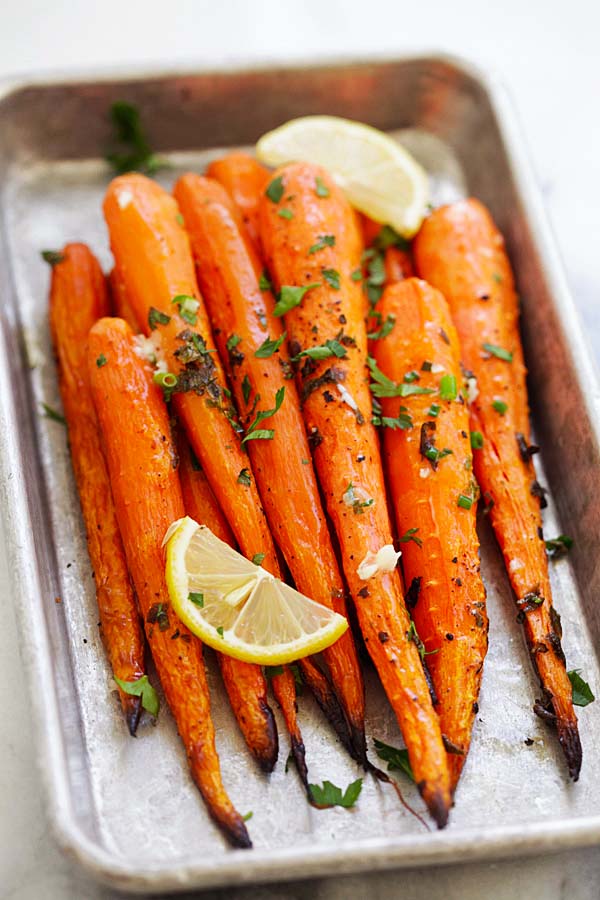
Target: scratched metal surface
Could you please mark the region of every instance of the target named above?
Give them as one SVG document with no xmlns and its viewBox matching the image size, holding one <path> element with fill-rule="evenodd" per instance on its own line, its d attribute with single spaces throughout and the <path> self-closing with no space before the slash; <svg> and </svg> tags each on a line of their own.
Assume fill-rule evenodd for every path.
<svg viewBox="0 0 600 900">
<path fill-rule="evenodd" d="M 285 773 L 287 746 L 282 727 L 280 761 L 269 779 L 260 774 L 248 758 L 211 658 L 209 676 L 218 744 L 226 785 L 239 810 L 254 812 L 249 825 L 255 849 L 248 852 L 227 849 L 188 776 L 183 750 L 165 705 L 156 726 L 144 722 L 136 741 L 127 737 L 98 633 L 94 589 L 63 427 L 39 415 L 41 401 L 60 408 L 46 316 L 48 272 L 38 253 L 73 239 L 89 242 L 107 268 L 111 261 L 99 205 L 110 174 L 97 156 L 108 140 L 104 115 L 111 100 L 128 96 L 143 108 L 157 147 L 168 155 L 173 167 L 160 178 L 167 187 L 185 169 L 201 171 L 218 147 L 246 145 L 266 128 L 297 114 L 323 111 L 352 116 L 395 132 L 429 170 L 436 203 L 475 193 L 488 203 L 507 236 L 521 289 L 536 433 L 543 446 L 539 477 L 553 492 L 544 527 L 547 537 L 566 531 L 577 539 L 572 556 L 551 566 L 555 601 L 564 622 L 564 648 L 571 668 L 582 668 L 593 687 L 600 688 L 596 651 L 599 530 L 592 489 L 598 470 L 598 444 L 594 418 L 597 390 L 584 356 L 525 160 L 513 158 L 520 151 L 503 97 L 458 65 L 435 57 L 369 65 L 174 76 L 127 82 L 111 80 L 9 90 L 0 108 L 2 201 L 1 365 L 0 420 L 3 504 L 8 526 L 17 605 L 51 819 L 61 846 L 99 878 L 124 889 L 154 891 L 306 876 L 328 870 L 350 871 L 533 852 L 597 841 L 600 836 L 600 785 L 593 766 L 600 732 L 600 703 L 580 712 L 584 765 L 579 784 L 568 785 L 555 738 L 531 711 L 537 691 L 501 560 L 486 522 L 481 520 L 482 569 L 488 592 L 490 642 L 474 738 L 448 829 L 430 834 L 398 804 L 395 794 L 367 778 L 356 810 L 313 811 L 306 803 L 293 769 Z M 312 701 L 303 696 L 300 711 L 312 781 L 346 784 L 361 774 L 342 751 Z M 367 730 L 369 736 L 399 745 L 398 728 L 372 670 L 367 670 Z M 404 782 L 406 800 L 421 810 L 416 790 Z"/>
</svg>

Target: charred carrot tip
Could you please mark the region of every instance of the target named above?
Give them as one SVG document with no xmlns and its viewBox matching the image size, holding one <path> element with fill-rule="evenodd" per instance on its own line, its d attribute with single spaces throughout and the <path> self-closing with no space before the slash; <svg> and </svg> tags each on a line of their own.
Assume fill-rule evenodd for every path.
<svg viewBox="0 0 600 900">
<path fill-rule="evenodd" d="M 567 763 L 569 775 L 575 782 L 578 781 L 582 763 L 582 748 L 577 723 L 570 721 L 564 722 L 559 719 L 556 723 L 559 741 Z"/>
<path fill-rule="evenodd" d="M 235 826 L 226 829 L 226 834 L 232 846 L 241 849 L 252 849 L 252 843 L 244 822 L 240 820 L 239 822 L 236 822 Z"/>
<path fill-rule="evenodd" d="M 312 800 L 308 778 L 308 769 L 306 763 L 306 755 L 305 746 L 301 738 L 291 734 L 291 749 L 296 769 L 306 793 L 309 801 Z"/>
<path fill-rule="evenodd" d="M 349 728 L 349 745 L 348 749 L 353 759 L 362 765 L 366 771 L 372 766 L 367 757 L 367 752 L 366 739 L 364 727 L 350 723 Z"/>
<path fill-rule="evenodd" d="M 261 711 L 264 715 L 265 727 L 265 731 L 269 739 L 264 742 L 264 747 L 260 748 L 254 746 L 250 746 L 253 755 L 260 767 L 262 771 L 268 774 L 272 772 L 277 761 L 279 749 L 278 742 L 278 735 L 276 723 L 273 713 L 268 703 L 261 701 L 260 703 Z"/>
<path fill-rule="evenodd" d="M 441 791 L 436 791 L 427 802 L 427 807 L 438 828 L 442 829 L 447 825 L 449 814 L 449 809 L 445 794 Z"/>
<path fill-rule="evenodd" d="M 129 732 L 132 737 L 135 737 L 140 720 L 142 711 L 142 698 L 134 696 L 127 696 L 124 701 L 123 706 L 126 720 Z"/>
</svg>

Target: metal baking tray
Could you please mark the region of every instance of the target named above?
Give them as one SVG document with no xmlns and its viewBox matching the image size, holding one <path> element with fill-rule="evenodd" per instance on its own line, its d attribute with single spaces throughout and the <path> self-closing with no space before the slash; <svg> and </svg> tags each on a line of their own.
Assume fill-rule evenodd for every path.
<svg viewBox="0 0 600 900">
<path fill-rule="evenodd" d="M 23 661 L 29 677 L 31 708 L 50 821 L 61 848 L 94 876 L 121 889 L 152 892 L 536 853 L 597 842 L 600 837 L 600 782 L 593 766 L 600 735 L 600 702 L 579 713 L 585 761 L 579 784 L 569 785 L 555 736 L 531 712 L 536 686 L 500 556 L 485 521 L 481 523 L 483 573 L 489 591 L 490 643 L 473 743 L 447 830 L 430 834 L 399 805 L 393 792 L 367 778 L 356 810 L 316 811 L 307 805 L 294 772 L 285 773 L 286 737 L 282 727 L 280 761 L 269 779 L 257 771 L 245 750 L 211 660 L 209 674 L 218 744 L 226 786 L 241 813 L 252 812 L 253 851 L 230 850 L 212 824 L 189 777 L 181 743 L 165 705 L 156 727 L 145 723 L 135 741 L 126 734 L 98 633 L 93 585 L 63 427 L 41 415 L 41 401 L 60 407 L 46 316 L 49 273 L 38 253 L 72 239 L 88 241 L 108 268 L 110 261 L 99 202 L 110 176 L 102 157 L 111 140 L 107 112 L 112 101 L 123 98 L 138 105 L 155 149 L 168 157 L 174 167 L 160 176 L 168 186 L 182 169 L 201 169 L 218 148 L 251 145 L 261 133 L 294 116 L 328 112 L 363 121 L 399 135 L 429 169 L 437 202 L 472 193 L 487 204 L 505 235 L 523 300 L 523 327 L 536 435 L 542 446 L 540 478 L 551 487 L 551 502 L 545 516 L 546 536 L 568 533 L 576 540 L 571 556 L 551 566 L 555 600 L 564 622 L 566 659 L 598 689 L 600 510 L 595 496 L 598 468 L 598 388 L 510 104 L 502 88 L 465 63 L 435 54 L 401 59 L 163 73 L 133 77 L 101 76 L 5 85 L 0 96 L 0 325 L 0 417 L 2 488 L 14 589 L 11 599 L 19 613 Z M 300 706 L 312 781 L 346 784 L 360 775 L 306 696 Z M 373 672 L 368 670 L 368 735 L 399 744 L 398 729 Z M 421 808 L 416 791 L 405 783 L 406 800 Z"/>
</svg>

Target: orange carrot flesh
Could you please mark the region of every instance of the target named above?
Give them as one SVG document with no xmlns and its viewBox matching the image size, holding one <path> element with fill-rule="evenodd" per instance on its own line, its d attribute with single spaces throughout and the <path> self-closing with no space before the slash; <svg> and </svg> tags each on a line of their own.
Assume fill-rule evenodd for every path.
<svg viewBox="0 0 600 900">
<path fill-rule="evenodd" d="M 84 244 L 67 244 L 61 252 L 62 261 L 53 266 L 50 299 L 50 325 L 58 364 L 59 384 L 68 430 L 71 457 L 86 529 L 89 553 L 95 580 L 102 635 L 114 675 L 122 681 L 133 682 L 145 674 L 143 636 L 126 562 L 101 443 L 88 377 L 87 341 L 89 330 L 97 320 L 108 313 L 108 298 L 104 276 L 96 259 Z M 141 698 L 129 695 L 119 689 L 121 703 L 130 733 L 135 734 L 141 712 Z M 101 367 L 102 359 L 95 361 Z"/>
<path fill-rule="evenodd" d="M 485 499 L 492 502 L 490 517 L 517 601 L 533 663 L 545 694 L 534 708 L 542 717 L 555 722 L 571 776 L 577 780 L 581 764 L 581 746 L 561 641 L 560 623 L 552 604 L 546 551 L 542 535 L 540 505 L 531 488 L 535 475 L 530 459 L 523 459 L 516 439 L 519 433 L 528 439 L 527 399 L 512 274 L 500 237 L 487 212 L 477 201 L 469 200 L 438 209 L 425 221 L 415 241 L 415 257 L 420 274 L 442 291 L 448 301 L 459 337 L 464 365 L 477 377 L 478 394 L 470 408 L 472 430 L 483 434 L 483 448 L 474 454 L 475 473 Z M 499 349 L 512 355 L 512 361 L 497 356 Z"/>
<path fill-rule="evenodd" d="M 298 380 L 306 427 L 314 449 L 315 464 L 327 506 L 339 540 L 345 575 L 356 605 L 360 627 L 402 731 L 418 786 L 438 825 L 445 825 L 451 800 L 448 768 L 439 722 L 432 703 L 417 647 L 410 638 L 410 620 L 403 602 L 402 586 L 398 571 L 380 572 L 368 580 L 360 580 L 357 569 L 366 556 L 392 543 L 392 539 L 377 435 L 371 423 L 371 404 L 366 367 L 367 345 L 362 288 L 351 276 L 360 264 L 361 242 L 354 214 L 341 192 L 323 170 L 307 164 L 295 164 L 278 169 L 273 178 L 282 188 L 279 203 L 265 195 L 260 208 L 261 240 L 268 265 L 278 286 L 312 286 L 284 317 L 294 354 L 337 340 L 346 353 L 301 365 Z M 320 177 L 330 192 L 327 197 L 316 196 L 316 177 Z M 278 215 L 281 207 L 291 210 L 291 218 Z"/>
<path fill-rule="evenodd" d="M 207 176 L 219 182 L 225 189 L 241 213 L 244 226 L 250 239 L 258 249 L 259 243 L 259 235 L 258 212 L 260 201 L 270 177 L 269 171 L 253 157 L 243 152 L 235 152 L 212 162 L 207 169 Z"/>
<path fill-rule="evenodd" d="M 146 635 L 163 689 L 185 746 L 192 774 L 212 816 L 234 846 L 249 847 L 250 841 L 244 822 L 233 806 L 223 787 L 210 712 L 210 702 L 201 645 L 171 611 L 164 571 L 163 537 L 171 523 L 185 514 L 177 469 L 177 458 L 170 436 L 169 416 L 159 389 L 153 384 L 151 370 L 137 355 L 131 331 L 123 320 L 103 318 L 93 326 L 89 336 L 89 374 L 94 402 L 101 428 L 116 510 L 128 565 L 132 576 L 145 625 Z M 99 356 L 107 360 L 101 368 L 95 364 Z"/>
<path fill-rule="evenodd" d="M 459 494 L 471 495 L 472 457 L 469 434 L 469 413 L 460 391 L 462 384 L 458 339 L 444 296 L 424 282 L 413 278 L 387 288 L 379 305 L 383 316 L 393 315 L 400 325 L 388 336 L 375 342 L 375 357 L 379 370 L 396 384 L 411 383 L 434 393 L 381 398 L 383 416 L 397 421 L 401 411 L 410 418 L 411 428 L 383 428 L 385 466 L 399 535 L 405 536 L 402 561 L 406 583 L 413 586 L 412 617 L 423 645 L 437 700 L 436 708 L 449 752 L 448 763 L 455 788 L 468 751 L 486 653 L 488 625 L 484 586 L 479 573 L 479 543 L 476 530 L 476 503 L 468 509 L 458 506 Z M 441 378 L 453 378 L 458 391 L 454 400 L 441 400 L 439 394 Z"/>
<path fill-rule="evenodd" d="M 112 313 L 117 317 L 123 319 L 127 323 L 134 333 L 139 333 L 141 329 L 127 296 L 126 289 L 124 282 L 115 269 L 110 272 L 109 281 Z"/>
<path fill-rule="evenodd" d="M 193 174 L 180 178 L 174 191 L 189 232 L 201 284 L 219 348 L 247 435 L 247 449 L 272 532 L 286 560 L 298 590 L 346 616 L 344 588 L 322 507 L 301 412 L 280 320 L 273 316 L 273 299 L 269 291 L 259 290 L 261 264 L 241 232 L 235 206 L 219 183 Z M 361 761 L 365 761 L 364 716 L 364 689 L 355 647 L 350 631 L 323 653 L 357 744 L 352 751 Z M 277 395 L 284 397 L 278 412 L 262 424 L 269 436 L 254 440 L 249 429 L 258 410 L 275 408 Z M 266 341 L 276 342 L 268 348 Z"/>
<path fill-rule="evenodd" d="M 234 713 L 247 744 L 263 770 L 267 772 L 272 771 L 278 755 L 278 736 L 274 717 L 267 700 L 267 686 L 261 668 L 217 653 L 221 673 Z M 194 457 L 185 437 L 181 432 L 178 436 L 179 472 L 186 514 L 199 523 L 207 525 L 220 539 L 234 547 L 235 540 L 204 474 Z"/>
<path fill-rule="evenodd" d="M 260 552 L 265 556 L 264 563 L 275 574 L 279 574 L 274 545 L 253 480 L 248 488 L 239 479 L 248 462 L 232 423 L 232 408 L 226 394 L 225 376 L 215 350 L 208 317 L 197 286 L 189 243 L 177 206 L 172 197 L 153 181 L 141 175 L 132 174 L 114 179 L 107 192 L 104 205 L 116 268 L 137 319 L 153 338 L 170 371 L 178 375 L 178 386 L 187 390 L 173 394 L 173 405 L 196 455 L 243 552 L 249 559 Z M 255 724 L 263 720 L 262 738 L 250 750 L 265 770 L 271 771 L 277 757 L 276 727 L 271 712 L 264 700 L 266 686 L 261 669 L 255 666 Z M 247 703 L 251 702 L 250 685 L 245 664 L 228 658 L 222 667 L 226 686 L 232 689 L 233 702 L 239 693 L 231 683 L 238 668 Z M 173 298 L 193 298 L 191 307 L 180 307 Z M 242 712 L 234 705 L 235 714 Z"/>
</svg>

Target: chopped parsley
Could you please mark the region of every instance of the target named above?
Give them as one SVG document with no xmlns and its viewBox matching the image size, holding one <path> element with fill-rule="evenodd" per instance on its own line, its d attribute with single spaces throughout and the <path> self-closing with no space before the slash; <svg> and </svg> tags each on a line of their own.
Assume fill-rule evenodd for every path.
<svg viewBox="0 0 600 900">
<path fill-rule="evenodd" d="M 185 224 L 183 215 L 181 213 L 177 213 L 175 219 L 177 223 L 178 224 L 182 227 L 184 227 L 184 223 Z"/>
<path fill-rule="evenodd" d="M 442 400 L 452 401 L 456 399 L 457 395 L 457 385 L 455 376 L 451 374 L 447 374 L 442 376 L 440 383 L 439 393 Z"/>
<path fill-rule="evenodd" d="M 274 340 L 267 338 L 255 352 L 254 356 L 261 359 L 270 358 L 282 345 L 286 338 L 287 334 L 285 331 L 280 337 Z"/>
<path fill-rule="evenodd" d="M 318 283 L 312 283 L 306 286 L 282 286 L 277 302 L 273 310 L 273 315 L 277 317 L 284 315 L 301 303 L 304 296 L 309 290 L 321 286 L 320 282 Z"/>
<path fill-rule="evenodd" d="M 233 334 L 226 340 L 226 347 L 228 351 L 235 349 L 241 341 L 242 339 L 239 335 Z"/>
<path fill-rule="evenodd" d="M 45 417 L 51 420 L 66 426 L 66 421 L 65 417 L 46 403 L 42 402 L 41 405 L 43 409 L 43 413 Z"/>
<path fill-rule="evenodd" d="M 262 274 L 260 275 L 259 282 L 259 289 L 262 291 L 272 291 L 273 287 L 268 274 L 267 270 L 263 270 Z"/>
<path fill-rule="evenodd" d="M 595 701 L 595 697 L 588 683 L 580 675 L 580 670 L 570 670 L 567 673 L 572 686 L 572 694 L 573 704 L 577 706 L 584 707 Z"/>
<path fill-rule="evenodd" d="M 484 439 L 482 433 L 478 431 L 470 431 L 470 442 L 472 450 L 478 450 L 483 448 L 484 443 Z"/>
<path fill-rule="evenodd" d="M 44 250 L 46 251 L 41 251 L 41 255 L 44 261 L 48 263 L 52 267 L 64 261 L 65 257 L 60 251 Z"/>
<path fill-rule="evenodd" d="M 502 284 L 503 280 L 502 276 L 498 273 L 493 273 L 492 276 L 493 280 L 498 284 Z"/>
<path fill-rule="evenodd" d="M 108 361 L 106 356 L 102 353 L 97 357 L 96 361 L 96 365 L 99 369 L 100 368 L 106 365 Z"/>
<path fill-rule="evenodd" d="M 284 193 L 283 176 L 278 176 L 270 182 L 265 192 L 266 196 L 274 203 L 279 203 Z"/>
<path fill-rule="evenodd" d="M 432 404 L 427 412 L 427 415 L 431 417 L 436 418 L 438 415 L 440 411 L 441 407 L 437 404 Z"/>
<path fill-rule="evenodd" d="M 266 555 L 263 551 L 262 553 L 258 553 L 253 556 L 251 561 L 255 564 L 255 565 L 260 566 L 264 560 Z"/>
<path fill-rule="evenodd" d="M 352 508 L 355 514 L 362 514 L 363 510 L 373 505 L 375 501 L 371 498 L 364 500 L 360 500 L 356 495 L 354 486 L 352 482 L 350 482 L 347 487 L 342 497 L 344 504 Z"/>
<path fill-rule="evenodd" d="M 403 381 L 406 383 L 411 383 L 420 380 L 420 375 L 414 370 L 408 372 L 404 374 Z"/>
<path fill-rule="evenodd" d="M 495 400 L 492 404 L 493 409 L 503 416 L 506 412 L 509 406 L 503 401 Z"/>
<path fill-rule="evenodd" d="M 282 218 L 287 220 L 291 220 L 294 216 L 293 211 L 287 208 L 280 208 L 277 212 L 278 216 Z"/>
<path fill-rule="evenodd" d="M 422 547 L 422 540 L 416 536 L 419 529 L 418 527 L 414 527 L 407 530 L 402 537 L 398 538 L 400 543 L 406 543 L 412 541 L 418 545 L 416 546 Z"/>
<path fill-rule="evenodd" d="M 246 405 L 248 405 L 249 400 L 252 388 L 251 387 L 251 383 L 247 374 L 243 378 L 241 387 L 242 391 L 243 398 Z"/>
<path fill-rule="evenodd" d="M 380 327 L 377 331 L 371 332 L 367 335 L 370 340 L 377 340 L 382 339 L 388 336 L 394 328 L 396 322 L 396 318 L 393 314 L 389 314 L 381 325 L 381 316 L 379 313 L 380 318 L 379 321 Z"/>
<path fill-rule="evenodd" d="M 410 780 L 415 781 L 414 775 L 409 760 L 407 750 L 396 748 L 374 738 L 374 747 L 379 758 L 388 763 L 388 771 L 401 771 L 408 776 Z"/>
<path fill-rule="evenodd" d="M 565 535 L 559 535 L 557 538 L 546 540 L 545 544 L 547 552 L 549 558 L 556 559 L 567 554 L 573 545 L 573 539 Z"/>
<path fill-rule="evenodd" d="M 372 424 L 376 426 L 385 427 L 395 429 L 407 430 L 413 427 L 413 422 L 411 417 L 406 411 L 401 411 L 397 418 L 388 417 L 377 414 L 373 414 L 371 420 Z M 401 410 L 405 410 L 405 408 L 401 406 Z"/>
<path fill-rule="evenodd" d="M 294 362 L 302 357 L 306 357 L 317 360 L 324 359 L 331 357 L 341 358 L 345 358 L 347 354 L 345 347 L 336 339 L 331 339 L 326 341 L 324 345 L 316 346 L 300 352 L 294 359 Z"/>
<path fill-rule="evenodd" d="M 268 418 L 272 417 L 279 409 L 282 405 L 285 393 L 285 387 L 281 386 L 276 393 L 275 407 L 271 409 L 263 411 L 257 411 L 254 420 L 248 428 L 244 437 L 241 442 L 243 446 L 247 441 L 257 439 L 273 439 L 275 432 L 271 429 L 262 429 L 258 428 L 261 422 Z"/>
<path fill-rule="evenodd" d="M 359 267 L 352 272 L 350 277 L 352 281 L 353 281 L 357 282 L 362 280 L 363 276 L 362 269 Z"/>
<path fill-rule="evenodd" d="M 317 196 L 322 198 L 326 198 L 330 196 L 330 191 L 327 186 L 318 175 L 315 179 L 315 192 Z"/>
<path fill-rule="evenodd" d="M 148 314 L 148 323 L 150 330 L 155 330 L 158 325 L 166 325 L 171 321 L 171 317 L 151 305 Z"/>
<path fill-rule="evenodd" d="M 219 626 L 215 628 L 220 637 L 223 637 L 224 635 L 224 626 Z"/>
<path fill-rule="evenodd" d="M 253 811 L 250 811 L 242 817 L 242 821 L 245 822 L 249 821 L 253 816 Z"/>
<path fill-rule="evenodd" d="M 508 362 L 512 362 L 513 358 L 512 352 L 500 347 L 489 343 L 485 343 L 482 345 L 482 349 L 489 354 L 500 359 Z"/>
<path fill-rule="evenodd" d="M 314 784 L 309 784 L 310 795 L 314 804 L 320 807 L 326 807 L 339 806 L 345 808 L 350 808 L 354 806 L 361 792 L 363 779 L 359 778 L 348 786 L 344 791 L 326 779 L 321 786 Z"/>
<path fill-rule="evenodd" d="M 201 608 L 204 606 L 204 597 L 203 593 L 197 592 L 189 592 L 188 597 L 189 601 L 195 605 Z"/>
<path fill-rule="evenodd" d="M 122 174 L 135 170 L 151 175 L 160 169 L 166 167 L 167 163 L 152 152 L 147 138 L 141 124 L 139 109 L 133 105 L 124 101 L 117 101 L 111 105 L 110 114 L 115 134 L 115 140 L 118 144 L 122 152 L 111 152 L 104 157 L 117 174 Z"/>
<path fill-rule="evenodd" d="M 390 379 L 381 372 L 373 358 L 369 356 L 368 364 L 371 374 L 374 380 L 370 387 L 372 393 L 376 398 L 389 397 L 405 397 L 413 395 L 427 394 L 434 393 L 434 389 L 422 387 L 418 385 L 405 383 L 397 384 Z"/>
<path fill-rule="evenodd" d="M 336 239 L 334 234 L 325 234 L 320 236 L 317 242 L 310 247 L 308 251 L 308 255 L 311 255 L 327 247 L 331 247 L 335 246 Z"/>
<path fill-rule="evenodd" d="M 142 707 L 156 719 L 159 712 L 159 699 L 155 690 L 149 681 L 147 675 L 144 675 L 135 681 L 131 682 L 121 680 L 117 676 L 113 676 L 115 681 L 122 690 L 128 695 L 141 697 Z"/>
<path fill-rule="evenodd" d="M 340 273 L 336 270 L 332 268 L 323 268 L 322 273 L 324 280 L 335 290 L 340 290 Z"/>
<path fill-rule="evenodd" d="M 390 247 L 394 246 L 406 252 L 410 249 L 410 243 L 404 238 L 390 225 L 383 225 L 374 242 L 374 246 L 380 251 L 384 251 Z"/>
<path fill-rule="evenodd" d="M 377 303 L 383 292 L 383 287 L 386 279 L 385 264 L 383 253 L 379 252 L 375 248 L 370 248 L 363 253 L 362 260 L 366 265 L 366 274 L 364 286 L 369 302 L 373 306 Z"/>
<path fill-rule="evenodd" d="M 250 470 L 247 468 L 243 468 L 240 472 L 237 479 L 238 483 L 248 487 L 251 485 L 251 479 Z"/>
<path fill-rule="evenodd" d="M 183 294 L 174 297 L 171 302 L 177 306 L 181 318 L 189 324 L 194 326 L 197 322 L 197 311 L 199 307 L 199 301 L 194 297 Z"/>
</svg>

